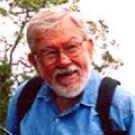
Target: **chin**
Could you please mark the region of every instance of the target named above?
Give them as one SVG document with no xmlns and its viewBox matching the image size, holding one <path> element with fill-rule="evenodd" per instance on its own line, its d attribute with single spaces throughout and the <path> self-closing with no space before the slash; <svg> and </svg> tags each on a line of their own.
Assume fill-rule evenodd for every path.
<svg viewBox="0 0 135 135">
<path fill-rule="evenodd" d="M 84 73 L 82 77 L 81 77 L 79 81 L 75 82 L 69 83 L 69 85 L 65 86 L 61 85 L 54 80 L 51 85 L 49 85 L 54 92 L 59 96 L 67 98 L 72 98 L 77 96 L 81 94 L 84 90 L 86 86 L 89 79 L 89 75 L 90 71 L 89 71 L 85 73 Z"/>
</svg>

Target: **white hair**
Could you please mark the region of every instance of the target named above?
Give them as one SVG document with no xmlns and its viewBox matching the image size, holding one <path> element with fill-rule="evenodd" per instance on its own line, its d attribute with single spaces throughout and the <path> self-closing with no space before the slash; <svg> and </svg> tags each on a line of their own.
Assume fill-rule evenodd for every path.
<svg viewBox="0 0 135 135">
<path fill-rule="evenodd" d="M 63 19 L 67 18 L 79 28 L 82 33 L 86 36 L 86 35 L 88 32 L 86 28 L 86 25 L 82 18 L 81 14 L 78 12 L 74 12 L 69 8 L 62 6 L 56 6 L 54 7 L 48 8 L 40 11 L 33 17 L 31 19 L 28 26 L 27 31 L 27 39 L 29 46 L 32 52 L 34 50 L 34 46 L 36 34 L 38 34 L 34 32 L 45 33 L 47 31 L 52 31 L 56 29 L 58 27 L 60 27 L 60 23 Z"/>
</svg>

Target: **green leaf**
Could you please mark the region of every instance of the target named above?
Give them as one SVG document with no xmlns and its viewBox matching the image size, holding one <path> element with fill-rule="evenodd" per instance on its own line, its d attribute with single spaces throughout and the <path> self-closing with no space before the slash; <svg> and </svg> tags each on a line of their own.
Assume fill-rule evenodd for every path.
<svg viewBox="0 0 135 135">
<path fill-rule="evenodd" d="M 41 4 L 41 0 L 15 0 L 14 3 L 14 5 L 18 6 L 22 8 L 25 8 L 31 10 L 38 10 L 40 8 Z"/>
<path fill-rule="evenodd" d="M 69 0 L 48 0 L 48 3 L 56 5 L 65 3 Z"/>
<path fill-rule="evenodd" d="M 115 61 L 112 55 L 107 51 L 106 51 L 102 57 L 104 60 L 110 63 L 116 62 Z"/>
<path fill-rule="evenodd" d="M 7 14 L 7 11 L 3 8 L 0 7 L 0 14 L 4 16 L 8 15 Z"/>
</svg>

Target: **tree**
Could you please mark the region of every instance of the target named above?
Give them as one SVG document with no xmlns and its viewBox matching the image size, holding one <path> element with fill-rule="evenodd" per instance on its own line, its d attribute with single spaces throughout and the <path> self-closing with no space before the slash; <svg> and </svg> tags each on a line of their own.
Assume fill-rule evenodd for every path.
<svg viewBox="0 0 135 135">
<path fill-rule="evenodd" d="M 114 52 L 117 52 L 119 45 L 116 40 L 108 37 L 109 31 L 109 27 L 105 22 L 104 20 L 100 20 L 97 22 L 91 21 L 87 21 L 88 27 L 90 34 L 90 36 L 94 39 L 95 43 L 95 48 L 93 65 L 95 69 L 103 74 L 107 74 L 111 72 L 114 70 L 118 69 L 119 67 L 123 65 L 123 63 L 118 54 L 113 55 Z"/>
<path fill-rule="evenodd" d="M 73 1 L 75 0 L 1 0 L 0 5 L 5 5 L 0 7 L 0 20 L 3 20 L 1 24 L 1 25 L 6 26 L 10 25 L 6 23 L 10 22 L 14 27 L 16 27 L 11 29 L 12 33 L 9 35 L 1 35 L 0 40 L 1 45 L 0 58 L 0 112 L 0 125 L 4 125 L 5 115 L 6 117 L 6 112 L 9 100 L 13 93 L 13 88 L 17 86 L 24 80 L 29 78 L 34 74 L 34 70 L 28 62 L 26 56 L 25 58 L 28 49 L 26 45 L 25 33 L 25 29 L 27 25 L 27 23 L 33 15 L 36 12 L 41 8 L 45 8 L 49 6 L 66 3 L 68 2 L 70 4 L 75 3 L 73 4 L 75 5 L 71 6 L 72 10 L 76 10 L 79 12 L 78 4 L 79 0 Z M 104 73 L 104 69 L 109 67 L 118 68 L 122 63 L 122 62 L 112 57 L 112 56 L 109 50 L 108 51 L 108 46 L 117 46 L 117 42 L 114 40 L 108 41 L 107 35 L 108 33 L 108 26 L 104 23 L 103 19 L 98 22 L 89 21 L 87 22 L 90 34 L 98 43 L 99 40 L 103 42 L 101 44 L 96 46 L 95 50 L 98 50 L 99 47 L 101 51 L 102 49 L 101 57 L 100 59 L 102 60 L 101 64 L 97 64 L 94 60 L 93 64 L 96 70 L 97 70 Z M 21 47 L 21 53 L 18 54 L 17 55 L 18 51 Z M 7 28 L 6 32 L 10 34 L 10 29 L 9 31 Z"/>
</svg>

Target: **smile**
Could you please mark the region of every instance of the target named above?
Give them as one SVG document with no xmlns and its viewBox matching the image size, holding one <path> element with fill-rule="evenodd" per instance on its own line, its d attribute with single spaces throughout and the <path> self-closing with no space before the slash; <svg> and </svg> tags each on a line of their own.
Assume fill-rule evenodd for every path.
<svg viewBox="0 0 135 135">
<path fill-rule="evenodd" d="M 70 71 L 68 72 L 69 71 L 61 73 L 60 73 L 55 76 L 56 83 L 57 82 L 60 84 L 65 85 L 69 85 L 70 83 L 70 85 L 74 83 L 75 82 L 77 82 L 79 75 L 79 71 L 75 70 Z"/>
<path fill-rule="evenodd" d="M 75 71 L 61 73 L 56 75 L 56 79 L 63 78 L 63 79 L 66 78 L 71 78 L 79 72 L 77 70 L 73 70 Z"/>
</svg>

